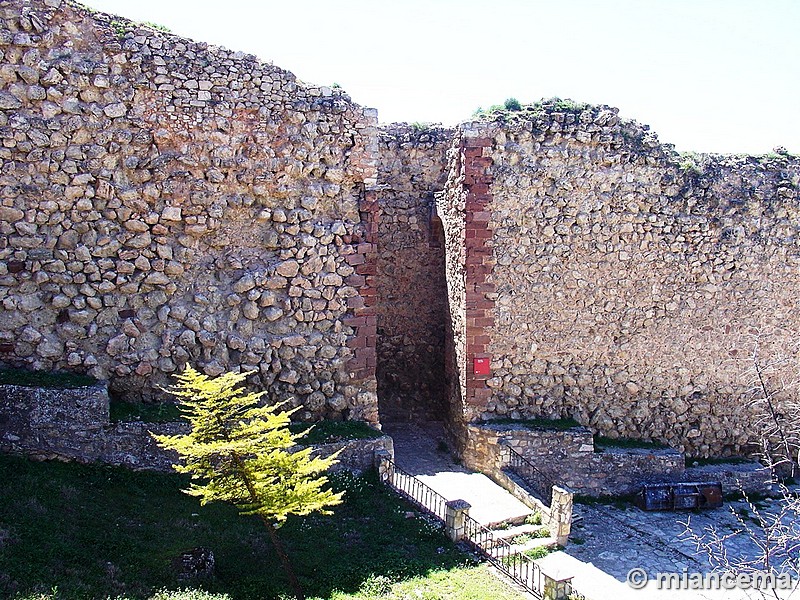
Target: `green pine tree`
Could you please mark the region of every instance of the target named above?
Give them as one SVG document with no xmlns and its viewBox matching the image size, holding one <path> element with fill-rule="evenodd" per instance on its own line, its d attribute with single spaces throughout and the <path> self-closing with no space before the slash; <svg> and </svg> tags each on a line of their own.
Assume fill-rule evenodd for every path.
<svg viewBox="0 0 800 600">
<path fill-rule="evenodd" d="M 182 464 L 172 465 L 178 472 L 191 474 L 192 482 L 185 492 L 200 499 L 201 504 L 217 501 L 231 502 L 247 515 L 258 515 L 265 525 L 291 585 L 298 599 L 305 598 L 277 532 L 289 515 L 306 515 L 315 511 L 329 513 L 324 508 L 341 503 L 342 493 L 335 493 L 325 487 L 328 480 L 322 473 L 336 462 L 335 456 L 327 458 L 312 457 L 310 448 L 292 451 L 298 439 L 306 433 L 292 434 L 288 428 L 292 411 L 280 411 L 280 405 L 258 406 L 266 392 L 248 393 L 240 387 L 250 373 L 228 373 L 212 379 L 187 365 L 184 372 L 176 376 L 177 383 L 166 391 L 179 399 L 181 412 L 191 425 L 191 432 L 185 435 L 152 435 L 162 447 L 176 451 L 182 459 Z"/>
</svg>

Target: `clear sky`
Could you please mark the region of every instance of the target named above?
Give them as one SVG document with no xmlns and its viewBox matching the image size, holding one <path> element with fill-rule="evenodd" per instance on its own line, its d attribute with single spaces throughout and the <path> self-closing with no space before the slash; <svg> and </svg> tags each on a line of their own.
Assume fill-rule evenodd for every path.
<svg viewBox="0 0 800 600">
<path fill-rule="evenodd" d="M 322 85 L 340 84 L 357 103 L 379 109 L 380 121 L 423 121 L 453 124 L 469 117 L 475 110 L 514 97 L 525 103 L 552 96 L 619 107 L 622 115 L 650 125 L 663 142 L 675 144 L 678 150 L 764 153 L 779 145 L 800 154 L 800 0 L 225 0 L 83 0 L 94 9 L 167 26 L 176 34 L 248 52 L 294 73 L 302 80 Z"/>
</svg>

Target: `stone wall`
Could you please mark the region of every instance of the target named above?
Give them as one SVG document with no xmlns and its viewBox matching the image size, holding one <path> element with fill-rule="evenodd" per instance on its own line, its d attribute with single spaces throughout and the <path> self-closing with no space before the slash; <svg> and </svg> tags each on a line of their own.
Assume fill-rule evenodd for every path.
<svg viewBox="0 0 800 600">
<path fill-rule="evenodd" d="M 86 463 L 96 462 L 143 470 L 170 472 L 179 458 L 176 453 L 162 449 L 150 434 L 173 435 L 189 432 L 186 422 L 163 423 L 129 422 L 111 423 L 109 415 L 109 396 L 104 382 L 94 386 L 71 389 L 35 388 L 0 384 L 0 451 L 27 455 L 40 459 L 73 460 Z M 314 455 L 327 457 L 338 451 L 338 461 L 330 470 L 335 471 L 345 469 L 357 473 L 368 471 L 375 466 L 375 452 L 386 452 L 390 457 L 394 456 L 392 439 L 386 436 L 371 439 L 350 440 L 314 446 Z"/>
<path fill-rule="evenodd" d="M 378 361 L 377 378 L 381 421 L 441 420 L 445 417 L 444 398 L 444 352 L 446 297 L 443 238 L 440 221 L 435 211 L 434 193 L 442 189 L 446 179 L 446 152 L 452 142 L 453 130 L 439 127 L 414 127 L 403 123 L 381 128 L 379 140 L 379 185 L 380 221 L 378 241 Z"/>
<path fill-rule="evenodd" d="M 394 457 L 394 448 L 392 438 L 386 435 L 377 438 L 349 440 L 315 446 L 313 455 L 324 457 L 337 453 L 337 462 L 329 468 L 330 473 L 345 470 L 358 474 L 365 473 L 377 468 L 377 456 L 388 456 L 392 461 Z"/>
<path fill-rule="evenodd" d="M 96 462 L 157 471 L 172 471 L 171 466 L 177 459 L 177 454 L 160 449 L 149 431 L 160 434 L 175 434 L 186 431 L 185 423 L 151 423 L 133 422 L 111 423 L 109 416 L 109 397 L 105 383 L 100 383 L 95 386 L 71 389 L 34 388 L 10 385 L 0 385 L 0 450 L 46 459 L 76 460 L 80 462 Z"/>
<path fill-rule="evenodd" d="M 274 391 L 275 397 L 303 407 L 300 418 L 348 418 L 377 422 L 375 334 L 377 112 L 354 105 L 340 90 L 303 84 L 285 71 L 246 55 L 188 40 L 60 0 L 11 0 L 0 7 L 0 303 L 0 362 L 42 370 L 70 369 L 111 381 L 112 391 L 152 399 L 173 373 L 189 361 L 212 376 L 230 369 L 256 370 L 250 383 Z"/>
<path fill-rule="evenodd" d="M 250 382 L 299 407 L 299 419 L 348 418 L 378 423 L 378 385 L 387 419 L 447 418 L 463 449 L 466 423 L 500 417 L 571 417 L 604 436 L 656 439 L 696 456 L 743 453 L 755 435 L 744 370 L 756 345 L 762 357 L 798 360 L 800 237 L 798 233 L 800 162 L 784 155 L 761 157 L 679 156 L 638 123 L 621 121 L 613 108 L 555 101 L 461 125 L 456 131 L 395 125 L 378 130 L 376 112 L 354 104 L 341 90 L 304 84 L 289 73 L 250 56 L 206 45 L 84 8 L 67 0 L 10 0 L 0 13 L 0 363 L 45 370 L 68 369 L 109 380 L 114 393 L 155 400 L 171 375 L 189 361 L 213 376 L 229 369 L 255 370 Z"/>
<path fill-rule="evenodd" d="M 460 453 L 463 449 L 466 422 L 470 418 L 464 402 L 466 391 L 466 279 L 465 220 L 464 216 L 467 194 L 464 184 L 464 157 L 461 146 L 461 137 L 458 131 L 447 154 L 447 171 L 448 177 L 443 190 L 435 195 L 437 213 L 442 221 L 445 253 L 445 275 L 447 291 L 447 300 L 445 328 L 445 366 L 446 398 L 449 432 L 453 446 Z"/>
<path fill-rule="evenodd" d="M 681 479 L 685 471 L 684 456 L 673 449 L 596 448 L 590 431 L 583 427 L 560 430 L 522 428 L 514 425 L 500 425 L 486 424 L 469 426 L 468 446 L 464 457 L 466 465 L 486 473 L 493 474 L 513 467 L 506 448 L 510 448 L 526 459 L 538 470 L 534 473 L 520 472 L 516 474 L 524 476 L 528 487 L 541 496 L 549 495 L 552 485 L 561 486 L 577 494 L 593 496 L 613 496 L 637 493 L 644 483 L 675 481 Z"/>
<path fill-rule="evenodd" d="M 788 358 L 793 367 L 798 359 L 797 332 L 800 327 L 800 243 L 799 160 L 779 154 L 763 157 L 680 157 L 639 124 L 619 120 L 616 109 L 550 103 L 497 120 L 463 124 L 460 133 L 465 156 L 469 138 L 487 140 L 475 176 L 489 181 L 486 207 L 472 214 L 472 222 L 488 219 L 480 235 L 489 236 L 490 258 L 484 259 L 467 244 L 464 258 L 456 241 L 448 249 L 448 263 L 480 264 L 481 271 L 466 271 L 465 289 L 483 291 L 472 305 L 451 284 L 450 313 L 460 313 L 487 345 L 491 369 L 488 398 L 464 409 L 468 419 L 570 417 L 604 435 L 658 440 L 695 456 L 741 454 L 758 434 L 747 401 L 750 382 L 745 372 L 756 343 L 763 358 Z M 452 173 L 441 208 L 453 216 L 446 223 L 446 238 L 460 238 L 472 212 L 463 199 L 476 191 L 464 171 Z M 470 383 L 462 375 L 460 395 L 483 389 L 483 382 Z M 458 357 L 459 368 L 470 372 L 473 358 L 468 352 Z M 488 320 L 483 318 L 487 303 L 493 303 Z M 487 280 L 494 288 L 479 288 Z"/>
</svg>

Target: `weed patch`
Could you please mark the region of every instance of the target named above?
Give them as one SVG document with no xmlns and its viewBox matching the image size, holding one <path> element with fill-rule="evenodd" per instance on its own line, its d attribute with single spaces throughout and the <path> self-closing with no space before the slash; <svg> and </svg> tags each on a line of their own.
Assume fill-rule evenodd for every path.
<svg viewBox="0 0 800 600">
<path fill-rule="evenodd" d="M 565 430 L 581 426 L 578 422 L 571 418 L 550 419 L 542 418 L 536 418 L 532 419 L 499 419 L 486 422 L 488 424 L 516 425 L 520 427 L 534 429 L 559 430 Z"/>
<path fill-rule="evenodd" d="M 366 423 L 358 421 L 333 421 L 327 420 L 314 423 L 292 423 L 289 428 L 294 433 L 300 433 L 308 430 L 308 434 L 299 440 L 298 443 L 309 445 L 314 445 L 361 439 L 372 439 L 382 437 L 383 433 L 371 427 Z"/>
<path fill-rule="evenodd" d="M 633 449 L 667 449 L 668 447 L 662 443 L 630 438 L 612 438 L 601 436 L 596 436 L 594 440 L 596 451 L 602 452 L 602 447 L 610 448 Z"/>
<path fill-rule="evenodd" d="M 35 371 L 20 369 L 2 369 L 0 372 L 0 385 L 15 385 L 27 387 L 38 387 L 60 389 L 73 389 L 95 385 L 99 382 L 91 377 L 80 374 L 68 372 L 57 372 Z"/>
</svg>

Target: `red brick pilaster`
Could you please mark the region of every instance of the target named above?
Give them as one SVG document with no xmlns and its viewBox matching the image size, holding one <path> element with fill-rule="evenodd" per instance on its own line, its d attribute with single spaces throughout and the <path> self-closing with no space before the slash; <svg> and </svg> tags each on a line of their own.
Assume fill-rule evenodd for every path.
<svg viewBox="0 0 800 600">
<path fill-rule="evenodd" d="M 352 378 L 356 380 L 374 380 L 376 376 L 377 349 L 377 320 L 376 311 L 377 241 L 379 217 L 379 210 L 376 190 L 366 189 L 363 201 L 360 206 L 360 213 L 362 226 L 360 234 L 352 240 L 355 252 L 346 256 L 346 261 L 355 269 L 355 273 L 347 278 L 347 283 L 358 289 L 360 295 L 348 298 L 348 307 L 353 315 L 343 321 L 355 329 L 355 335 L 347 341 L 347 346 L 353 350 L 353 356 L 347 366 Z"/>
<path fill-rule="evenodd" d="M 486 382 L 492 375 L 476 373 L 476 359 L 485 359 L 492 368 L 489 347 L 494 320 L 493 311 L 495 301 L 486 295 L 496 291 L 491 279 L 494 263 L 490 223 L 492 198 L 490 188 L 492 177 L 489 167 L 493 164 L 490 154 L 492 142 L 491 138 L 465 138 L 462 143 L 466 194 L 465 238 L 466 326 L 466 386 L 465 409 L 468 420 L 473 420 L 486 410 L 492 392 Z"/>
</svg>

